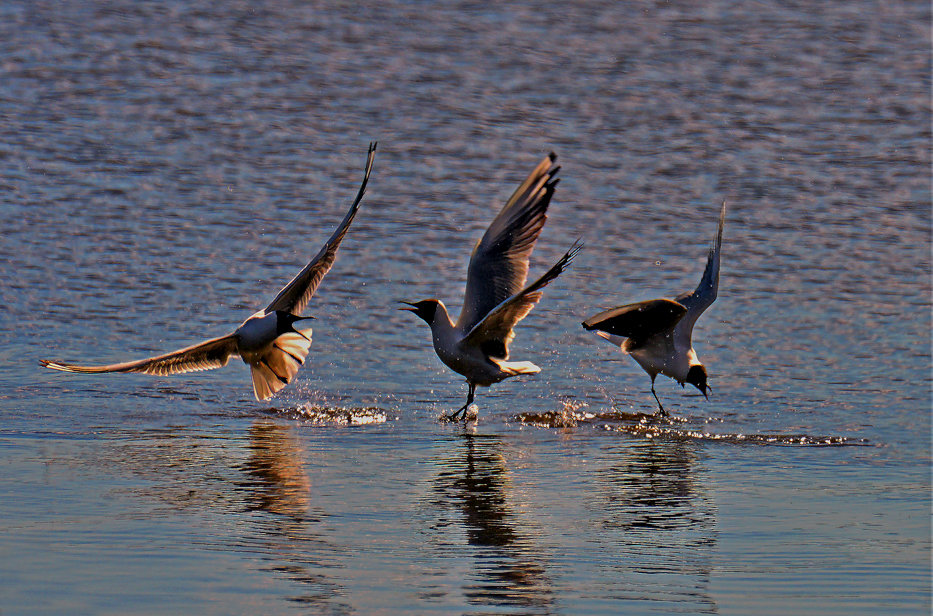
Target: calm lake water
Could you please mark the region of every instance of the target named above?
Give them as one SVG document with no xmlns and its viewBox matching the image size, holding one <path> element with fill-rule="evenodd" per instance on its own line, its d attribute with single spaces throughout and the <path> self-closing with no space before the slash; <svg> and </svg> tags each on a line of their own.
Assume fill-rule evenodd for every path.
<svg viewBox="0 0 933 616">
<path fill-rule="evenodd" d="M 616 2 L 534 3 L 108 2 L 11 1 L 0 8 L 0 614 L 928 614 L 930 609 L 930 232 L 930 2 Z M 470 249 L 516 184 L 551 149 L 558 154 L 563 176 L 531 265 L 537 276 L 581 236 L 588 246 L 518 329 L 512 358 L 537 362 L 543 372 L 478 391 L 478 422 L 465 428 L 436 421 L 463 403 L 467 386 L 432 353 L 428 328 L 396 302 L 436 296 L 459 309 Z M 331 271 L 308 309 L 316 319 L 310 362 L 271 405 L 253 400 L 246 365 L 171 378 L 69 375 L 40 369 L 39 358 L 107 362 L 149 356 L 227 332 L 261 306 L 315 253 L 343 216 L 360 181 L 368 141 L 380 141 L 370 191 Z M 653 423 L 649 379 L 632 361 L 581 328 L 580 321 L 610 306 L 688 291 L 699 281 L 722 199 L 728 202 L 719 301 L 699 320 L 694 344 L 710 371 L 711 400 L 662 378 L 656 389 L 675 421 Z"/>
</svg>

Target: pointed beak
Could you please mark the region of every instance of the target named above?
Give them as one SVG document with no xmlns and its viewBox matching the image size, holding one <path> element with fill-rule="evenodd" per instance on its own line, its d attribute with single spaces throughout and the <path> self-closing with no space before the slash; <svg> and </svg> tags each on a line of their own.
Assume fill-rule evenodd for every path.
<svg viewBox="0 0 933 616">
<path fill-rule="evenodd" d="M 399 303 L 405 304 L 411 307 L 407 307 L 399 308 L 399 310 L 415 312 L 419 311 L 418 310 L 417 306 L 415 304 L 405 301 L 399 301 Z"/>
</svg>

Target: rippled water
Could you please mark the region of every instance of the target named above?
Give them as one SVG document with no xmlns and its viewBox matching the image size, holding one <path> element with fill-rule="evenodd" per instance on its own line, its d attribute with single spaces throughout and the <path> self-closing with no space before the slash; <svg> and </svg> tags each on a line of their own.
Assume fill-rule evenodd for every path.
<svg viewBox="0 0 933 616">
<path fill-rule="evenodd" d="M 0 613 L 189 614 L 503 614 L 926 614 L 930 608 L 930 6 L 926 2 L 734 3 L 706 2 L 447 3 L 13 2 L 0 5 L 0 162 Z M 395 301 L 437 296 L 457 310 L 471 246 L 517 183 L 551 149 L 559 155 L 562 179 L 532 264 L 532 275 L 547 268 L 581 235 L 588 246 L 519 328 L 512 357 L 539 363 L 543 372 L 478 391 L 478 423 L 466 428 L 435 421 L 461 404 L 467 387 L 433 356 L 428 329 Z M 253 401 L 245 365 L 168 379 L 132 375 L 78 376 L 39 370 L 38 359 L 106 361 L 143 357 L 225 333 L 266 302 L 312 256 L 338 223 L 357 188 L 369 140 L 380 141 L 370 191 L 334 267 L 309 307 L 316 319 L 311 361 L 270 406 Z M 719 300 L 698 324 L 694 341 L 714 387 L 710 400 L 659 378 L 658 392 L 674 420 L 657 421 L 647 376 L 630 360 L 581 329 L 579 321 L 611 305 L 681 293 L 698 281 L 722 199 L 728 202 Z"/>
</svg>

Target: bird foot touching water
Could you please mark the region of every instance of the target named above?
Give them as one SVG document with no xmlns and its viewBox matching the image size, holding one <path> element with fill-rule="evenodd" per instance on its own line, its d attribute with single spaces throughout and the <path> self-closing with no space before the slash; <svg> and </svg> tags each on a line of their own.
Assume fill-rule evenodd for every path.
<svg viewBox="0 0 933 616">
<path fill-rule="evenodd" d="M 475 421 L 478 417 L 478 406 L 474 404 L 466 404 L 456 411 L 447 415 L 441 415 L 439 419 L 441 421 L 451 423 L 449 422 L 461 421 L 465 423 L 469 421 Z"/>
</svg>

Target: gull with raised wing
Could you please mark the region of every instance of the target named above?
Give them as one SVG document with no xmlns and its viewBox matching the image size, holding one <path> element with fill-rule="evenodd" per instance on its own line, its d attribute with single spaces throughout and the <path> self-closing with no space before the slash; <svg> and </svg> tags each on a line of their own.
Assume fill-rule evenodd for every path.
<svg viewBox="0 0 933 616">
<path fill-rule="evenodd" d="M 722 203 L 718 232 L 708 254 L 707 264 L 699 284 L 693 292 L 684 293 L 673 300 L 667 299 L 648 300 L 607 310 L 598 314 L 583 322 L 583 327 L 588 330 L 596 330 L 596 334 L 621 348 L 622 352 L 629 355 L 647 372 L 651 379 L 651 391 L 655 398 L 662 416 L 667 416 L 654 388 L 656 375 L 663 374 L 675 380 L 682 386 L 686 383 L 693 385 L 708 399 L 707 369 L 699 360 L 693 347 L 692 334 L 696 321 L 716 300 L 718 293 L 722 236 L 727 203 Z"/>
<path fill-rule="evenodd" d="M 254 393 L 257 400 L 266 400 L 284 387 L 294 378 L 307 355 L 311 344 L 311 327 L 295 326 L 300 321 L 313 318 L 300 316 L 323 278 L 334 264 L 338 248 L 358 210 L 372 169 L 376 146 L 375 142 L 370 144 L 363 179 L 355 199 L 340 225 L 314 258 L 283 288 L 267 307 L 251 316 L 232 333 L 172 352 L 146 359 L 108 365 L 88 366 L 45 360 L 39 361 L 43 366 L 64 372 L 89 373 L 132 372 L 162 376 L 218 368 L 226 365 L 231 357 L 239 357 L 250 366 Z"/>
<path fill-rule="evenodd" d="M 401 309 L 413 312 L 430 325 L 434 349 L 443 363 L 466 378 L 468 385 L 467 403 L 445 418 L 452 420 L 461 414 L 465 420 L 477 386 L 488 386 L 514 376 L 539 372 L 541 368 L 528 361 L 510 362 L 508 345 L 514 339 L 514 326 L 524 318 L 541 298 L 543 288 L 560 275 L 583 246 L 578 242 L 542 276 L 526 287 L 530 256 L 546 221 L 546 213 L 557 183 L 556 154 L 550 153 L 528 176 L 503 207 L 474 249 L 469 263 L 464 301 L 457 323 L 453 323 L 443 302 L 437 299 L 427 299 L 416 303 L 402 302 L 411 307 Z"/>
</svg>

